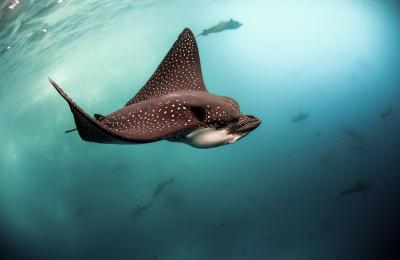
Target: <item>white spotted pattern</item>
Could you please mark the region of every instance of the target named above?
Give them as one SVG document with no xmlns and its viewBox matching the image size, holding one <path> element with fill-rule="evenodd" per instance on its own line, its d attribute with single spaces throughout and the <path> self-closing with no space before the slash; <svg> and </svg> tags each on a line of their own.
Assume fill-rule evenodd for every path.
<svg viewBox="0 0 400 260">
<path fill-rule="evenodd" d="M 206 127 L 219 126 L 238 118 L 240 114 L 237 104 L 234 100 L 228 98 L 216 96 L 206 92 L 192 91 L 180 91 L 182 92 L 167 95 L 149 100 L 142 101 L 120 109 L 109 115 L 101 122 L 104 126 L 117 132 L 119 136 L 129 139 L 134 139 L 140 137 L 145 137 L 146 139 L 165 138 L 179 131 L 194 127 Z M 194 103 L 200 103 L 205 104 L 201 108 L 204 113 L 204 117 L 200 118 L 193 111 Z"/>
<path fill-rule="evenodd" d="M 126 104 L 127 106 L 135 103 L 174 92 L 184 90 L 188 90 L 207 91 L 204 84 L 202 76 L 200 61 L 197 45 L 193 34 L 187 27 L 181 34 L 155 72 L 142 89 Z"/>
<path fill-rule="evenodd" d="M 126 106 L 106 116 L 100 120 L 96 120 L 88 115 L 68 97 L 56 83 L 50 80 L 59 93 L 64 97 L 69 104 L 74 115 L 78 131 L 82 138 L 87 141 L 103 143 L 120 143 L 151 142 L 169 138 L 183 131 L 200 128 L 212 128 L 219 129 L 239 120 L 240 116 L 239 104 L 231 98 L 218 96 L 208 93 L 204 85 L 201 72 L 199 55 L 193 34 L 189 29 L 185 29 L 181 34 L 154 74 L 146 84 Z M 210 135 L 212 140 L 219 139 L 213 137 L 216 135 Z M 221 135 L 224 139 L 227 135 Z"/>
</svg>

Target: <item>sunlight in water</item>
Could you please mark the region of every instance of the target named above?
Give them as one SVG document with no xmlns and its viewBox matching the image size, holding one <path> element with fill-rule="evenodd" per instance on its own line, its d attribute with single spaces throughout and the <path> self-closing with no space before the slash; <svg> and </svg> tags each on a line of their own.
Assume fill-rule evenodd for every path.
<svg viewBox="0 0 400 260">
<path fill-rule="evenodd" d="M 398 205 L 400 128 L 400 12 L 390 1 L 344 0 L 168 0 L 39 0 L 0 0 L 0 259 L 46 259 L 231 260 L 252 259 L 259 260 L 400 259 L 391 247 L 398 239 L 399 222 Z M 74 101 L 100 124 L 111 113 L 122 108 L 130 114 L 132 106 L 124 107 L 150 78 L 180 34 L 187 26 L 196 36 L 204 81 L 209 92 L 219 96 L 230 97 L 238 102 L 242 114 L 255 116 L 244 120 L 218 121 L 216 129 L 197 124 L 194 129 L 181 128 L 159 141 L 134 145 L 121 145 L 85 142 L 76 131 L 64 133 L 77 125 L 69 106 L 51 85 L 47 77 L 54 79 Z M 197 97 L 209 95 L 201 90 L 191 101 L 197 104 L 182 110 L 178 100 L 162 113 L 172 112 L 170 119 L 179 120 L 179 111 L 188 110 L 200 119 L 206 115 L 202 109 L 210 104 Z M 194 144 L 218 144 L 244 136 L 235 143 L 212 149 L 197 149 L 178 142 L 192 133 Z M 187 72 L 177 66 L 166 73 L 177 72 L 187 76 Z M 242 26 L 226 28 L 231 18 Z M 254 120 L 257 116 L 263 123 L 255 130 Z M 143 117 L 154 118 L 157 108 Z"/>
</svg>

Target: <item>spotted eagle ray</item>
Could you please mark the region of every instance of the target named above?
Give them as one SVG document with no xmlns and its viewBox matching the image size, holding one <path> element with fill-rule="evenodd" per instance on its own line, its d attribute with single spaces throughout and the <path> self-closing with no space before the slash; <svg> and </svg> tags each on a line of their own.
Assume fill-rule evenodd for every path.
<svg viewBox="0 0 400 260">
<path fill-rule="evenodd" d="M 245 136 L 260 125 L 261 121 L 257 117 L 250 115 L 245 115 L 240 112 L 239 105 L 234 99 L 209 93 L 206 88 L 203 80 L 198 50 L 194 35 L 189 28 L 185 28 L 152 76 L 133 98 L 122 108 L 105 116 L 97 114 L 92 117 L 77 105 L 61 88 L 56 82 L 49 78 L 50 82 L 69 105 L 74 117 L 76 129 L 83 140 L 91 142 L 115 144 L 133 144 L 146 143 L 165 140 L 185 143 L 197 148 L 210 148 L 233 143 Z"/>
</svg>

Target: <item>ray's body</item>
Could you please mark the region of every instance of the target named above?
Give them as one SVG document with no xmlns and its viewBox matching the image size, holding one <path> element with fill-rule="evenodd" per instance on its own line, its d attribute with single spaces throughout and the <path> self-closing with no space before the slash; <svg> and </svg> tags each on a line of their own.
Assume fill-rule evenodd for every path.
<svg viewBox="0 0 400 260">
<path fill-rule="evenodd" d="M 256 128 L 260 124 L 260 120 L 253 116 L 242 114 L 236 101 L 228 97 L 219 96 L 209 93 L 204 85 L 197 46 L 193 33 L 189 29 L 185 29 L 152 76 L 141 90 L 122 108 L 105 116 L 95 114 L 94 118 L 90 116 L 69 98 L 63 91 L 57 83 L 50 79 L 52 84 L 68 103 L 74 116 L 78 132 L 82 139 L 90 142 L 120 144 L 145 143 L 163 140 L 182 142 L 198 148 L 209 148 L 235 142 Z"/>
</svg>

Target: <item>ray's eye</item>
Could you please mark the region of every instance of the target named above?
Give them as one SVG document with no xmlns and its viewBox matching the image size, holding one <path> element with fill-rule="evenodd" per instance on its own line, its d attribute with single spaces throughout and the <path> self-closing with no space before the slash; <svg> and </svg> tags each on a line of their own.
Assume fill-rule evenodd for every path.
<svg viewBox="0 0 400 260">
<path fill-rule="evenodd" d="M 191 110 L 195 117 L 200 121 L 201 121 L 201 122 L 205 120 L 206 114 L 205 109 L 201 107 L 192 107 Z"/>
</svg>

